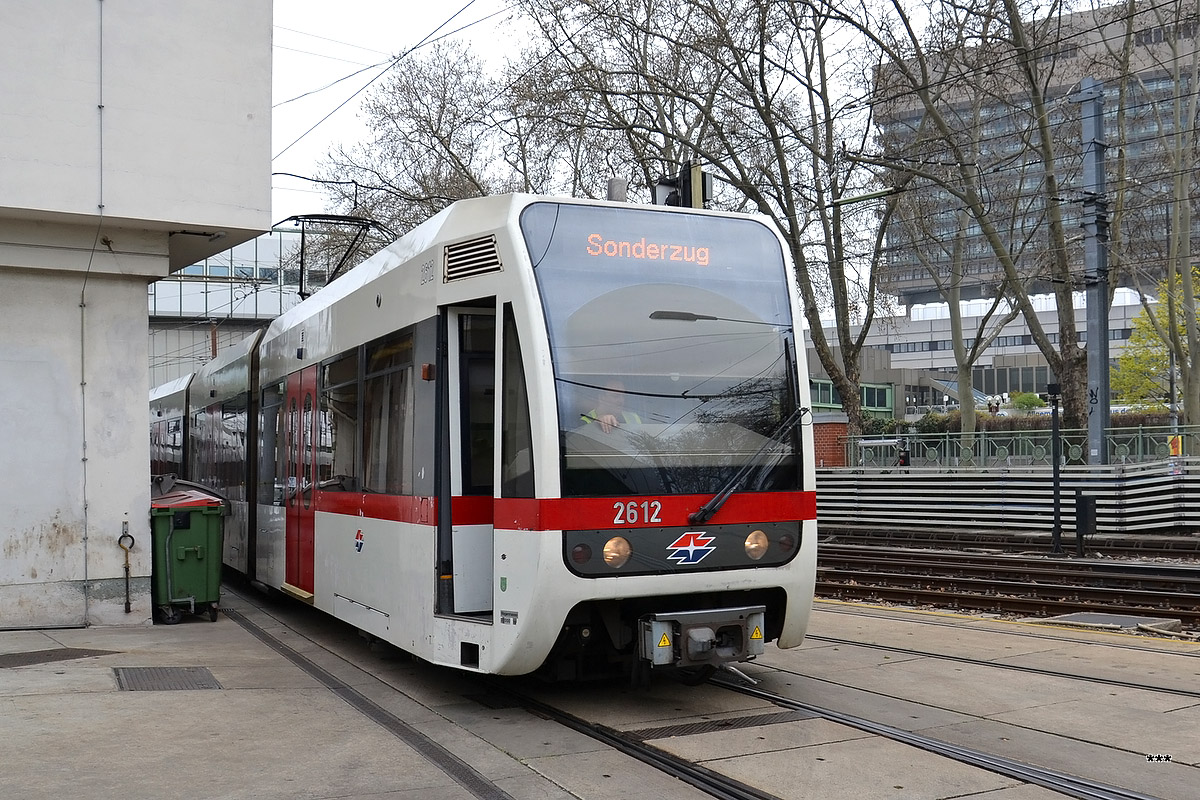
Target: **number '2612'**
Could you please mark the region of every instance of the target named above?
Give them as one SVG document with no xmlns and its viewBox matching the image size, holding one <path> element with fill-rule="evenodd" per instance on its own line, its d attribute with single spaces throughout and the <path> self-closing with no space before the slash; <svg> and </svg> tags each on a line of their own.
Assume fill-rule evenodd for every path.
<svg viewBox="0 0 1200 800">
<path fill-rule="evenodd" d="M 647 524 L 661 523 L 661 515 L 662 503 L 656 500 L 650 501 L 639 501 L 616 502 L 612 505 L 615 512 L 613 524 L 618 525 L 632 525 L 640 523 Z"/>
</svg>

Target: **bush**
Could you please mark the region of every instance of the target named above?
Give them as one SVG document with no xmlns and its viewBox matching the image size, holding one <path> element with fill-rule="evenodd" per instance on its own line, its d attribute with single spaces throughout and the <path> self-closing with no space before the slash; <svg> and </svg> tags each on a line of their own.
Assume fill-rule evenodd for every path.
<svg viewBox="0 0 1200 800">
<path fill-rule="evenodd" d="M 984 412 L 977 412 L 976 431 L 994 432 L 1048 430 L 1053 426 L 1051 414 L 995 415 Z M 1147 412 L 1114 412 L 1110 419 L 1110 428 L 1165 427 L 1170 424 L 1170 415 L 1166 412 Z M 918 434 L 957 433 L 962 431 L 960 410 L 948 414 L 928 413 L 911 425 Z"/>
<path fill-rule="evenodd" d="M 1025 412 L 1046 407 L 1047 403 L 1040 398 L 1037 394 L 1031 393 L 1022 393 L 1018 392 L 1011 396 L 1011 403 L 1014 409 Z"/>
<path fill-rule="evenodd" d="M 1170 413 L 1166 411 L 1128 411 L 1110 414 L 1110 427 L 1165 427 L 1171 425 Z"/>
<path fill-rule="evenodd" d="M 913 423 L 913 427 L 917 433 L 922 434 L 944 433 L 948 430 L 947 423 L 948 415 L 940 414 L 930 411 L 925 414 L 922 418 Z"/>
<path fill-rule="evenodd" d="M 862 431 L 863 436 L 886 436 L 908 431 L 907 423 L 898 419 L 867 416 L 863 418 Z"/>
</svg>

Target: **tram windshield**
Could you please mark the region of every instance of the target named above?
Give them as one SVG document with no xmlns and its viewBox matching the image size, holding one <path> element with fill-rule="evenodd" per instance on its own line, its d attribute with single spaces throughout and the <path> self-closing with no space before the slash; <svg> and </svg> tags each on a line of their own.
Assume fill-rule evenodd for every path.
<svg viewBox="0 0 1200 800">
<path fill-rule="evenodd" d="M 520 223 L 530 253 L 548 327 L 558 404 L 564 497 L 710 493 L 720 491 L 745 465 L 752 467 L 738 484 L 741 492 L 798 488 L 796 438 L 781 430 L 794 409 L 794 345 L 785 265 L 777 237 L 759 221 L 636 209 L 539 203 L 524 210 Z"/>
</svg>

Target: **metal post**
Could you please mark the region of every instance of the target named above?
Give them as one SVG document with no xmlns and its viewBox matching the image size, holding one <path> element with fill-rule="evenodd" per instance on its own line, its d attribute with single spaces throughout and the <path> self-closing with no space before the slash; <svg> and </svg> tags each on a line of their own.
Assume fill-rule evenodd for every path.
<svg viewBox="0 0 1200 800">
<path fill-rule="evenodd" d="M 1103 86 L 1092 77 L 1081 80 L 1081 91 L 1071 98 L 1082 105 L 1081 116 L 1084 153 L 1084 193 L 1082 226 L 1085 232 L 1084 272 L 1087 297 L 1088 430 L 1089 450 L 1088 464 L 1108 464 L 1108 449 L 1105 436 L 1110 414 L 1108 315 L 1108 270 L 1107 257 L 1108 227 L 1104 161 L 1106 145 L 1103 141 Z"/>
<path fill-rule="evenodd" d="M 1051 405 L 1051 441 L 1053 508 L 1052 543 L 1052 553 L 1061 555 L 1061 523 L 1060 444 L 1058 404 L 1060 389 L 1060 384 L 1047 384 L 1047 392 Z"/>
<path fill-rule="evenodd" d="M 1085 495 L 1082 490 L 1077 489 L 1075 493 L 1076 523 L 1076 556 L 1084 557 L 1084 539 L 1086 535 L 1094 533 L 1096 529 L 1096 500 L 1094 496 Z"/>
<path fill-rule="evenodd" d="M 1178 410 L 1176 400 L 1176 374 L 1175 355 L 1174 348 L 1168 344 L 1169 356 L 1169 382 L 1171 435 L 1178 435 Z"/>
</svg>

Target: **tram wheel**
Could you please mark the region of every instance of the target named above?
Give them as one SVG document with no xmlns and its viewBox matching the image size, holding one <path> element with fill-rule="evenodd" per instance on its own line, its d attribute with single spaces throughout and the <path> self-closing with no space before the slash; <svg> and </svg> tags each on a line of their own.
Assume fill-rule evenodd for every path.
<svg viewBox="0 0 1200 800">
<path fill-rule="evenodd" d="M 632 664 L 630 675 L 630 684 L 631 688 L 639 690 L 648 688 L 650 686 L 652 669 L 650 662 L 643 659 L 635 659 Z"/>
<path fill-rule="evenodd" d="M 685 685 L 692 686 L 696 686 L 706 682 L 716 673 L 717 669 L 714 665 L 700 665 L 702 666 L 684 667 L 680 667 L 676 669 L 676 676 L 679 681 Z"/>
</svg>

